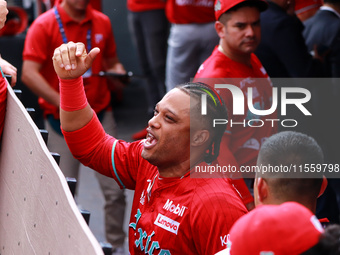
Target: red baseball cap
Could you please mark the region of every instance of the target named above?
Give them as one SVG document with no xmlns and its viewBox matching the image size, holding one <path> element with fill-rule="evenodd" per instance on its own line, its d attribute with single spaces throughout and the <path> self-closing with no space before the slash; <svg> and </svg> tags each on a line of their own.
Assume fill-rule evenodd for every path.
<svg viewBox="0 0 340 255">
<path fill-rule="evenodd" d="M 217 21 L 221 15 L 235 6 L 244 2 L 248 2 L 253 4 L 258 7 L 261 12 L 267 9 L 268 7 L 268 3 L 264 0 L 216 0 L 215 3 L 214 10 L 215 8 L 215 17 Z"/>
<path fill-rule="evenodd" d="M 320 223 L 316 217 L 311 211 L 299 203 L 293 202 L 287 202 L 280 205 L 261 205 L 252 211 L 237 220 L 231 229 L 228 238 L 227 250 L 230 251 L 222 254 L 239 255 L 257 255 L 261 254 L 272 255 L 297 255 L 306 251 L 318 243 L 320 236 L 324 231 Z"/>
</svg>

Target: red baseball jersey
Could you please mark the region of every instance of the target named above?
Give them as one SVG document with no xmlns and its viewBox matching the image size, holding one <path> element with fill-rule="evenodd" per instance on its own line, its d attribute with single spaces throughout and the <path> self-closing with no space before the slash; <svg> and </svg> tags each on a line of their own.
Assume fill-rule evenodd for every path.
<svg viewBox="0 0 340 255">
<path fill-rule="evenodd" d="M 109 18 L 105 15 L 95 10 L 90 6 L 87 7 L 86 16 L 84 20 L 79 23 L 70 18 L 65 11 L 58 3 L 57 6 L 65 32 L 68 41 L 79 42 L 83 42 L 87 46 L 87 32 L 91 31 L 91 48 L 98 47 L 102 50 L 94 61 L 91 70 L 93 74 L 97 74 L 103 70 L 103 64 L 104 58 L 112 58 L 116 57 L 116 47 Z M 33 23 L 27 33 L 23 54 L 23 60 L 31 60 L 43 64 L 40 72 L 52 88 L 59 92 L 59 83 L 58 78 L 53 68 L 52 57 L 55 49 L 63 43 L 62 37 L 56 17 L 53 8 L 37 18 Z M 110 105 L 110 92 L 108 87 L 106 77 L 92 76 L 84 80 L 85 91 L 92 108 L 97 112 L 102 111 Z M 55 118 L 59 119 L 59 108 L 49 103 L 42 98 L 39 98 L 39 103 L 45 114 L 53 114 Z"/>
<path fill-rule="evenodd" d="M 6 110 L 7 90 L 7 83 L 5 79 L 2 74 L 2 72 L 1 70 L 0 77 L 0 137 L 1 137 L 4 125 L 4 122 Z"/>
<path fill-rule="evenodd" d="M 169 22 L 176 24 L 204 23 L 215 22 L 214 5 L 214 0 L 194 0 L 190 1 L 184 0 L 167 0 L 166 3 L 166 14 Z"/>
<path fill-rule="evenodd" d="M 219 160 L 224 158 L 223 154 L 224 150 L 223 146 L 227 145 L 230 150 L 235 157 L 238 165 L 255 165 L 260 147 L 266 138 L 277 132 L 276 125 L 272 128 L 272 122 L 267 122 L 263 119 L 277 119 L 276 112 L 268 116 L 255 116 L 248 108 L 247 100 L 244 100 L 245 115 L 233 115 L 233 100 L 231 92 L 227 89 L 216 89 L 224 100 L 228 111 L 229 119 L 232 119 L 234 123 L 241 123 L 245 120 L 245 125 L 241 124 L 236 124 L 231 126 L 232 121 L 229 121 L 223 140 Z M 206 81 L 198 78 L 232 78 L 227 80 L 235 83 L 242 91 L 247 96 L 248 87 L 253 87 L 253 96 L 252 100 L 253 104 L 256 109 L 270 109 L 272 105 L 272 85 L 268 75 L 257 57 L 251 53 L 251 67 L 245 65 L 241 63 L 232 60 L 225 55 L 216 47 L 211 55 L 200 67 L 195 77 L 195 81 Z M 265 124 L 261 127 L 252 127 L 248 125 L 248 121 L 252 119 L 262 119 Z M 207 79 L 208 85 L 213 86 L 215 85 L 210 83 Z M 253 78 L 264 78 L 262 79 L 255 79 Z M 212 79 L 213 82 L 218 80 Z M 255 123 L 250 124 L 255 126 Z"/>
<path fill-rule="evenodd" d="M 240 216 L 244 215 L 247 211 L 239 197 L 227 179 L 215 179 L 191 178 L 189 172 L 181 178 L 162 178 L 156 167 L 141 157 L 143 146 L 143 141 L 128 143 L 106 135 L 97 118 L 95 116 L 86 126 L 79 130 L 72 132 L 63 132 L 66 140 L 74 156 L 80 160 L 83 164 L 87 165 L 101 173 L 115 179 L 121 187 L 135 190 L 129 227 L 129 249 L 131 254 L 213 254 L 226 247 L 227 235 L 232 225 Z"/>
<path fill-rule="evenodd" d="M 163 9 L 165 8 L 165 1 L 163 0 L 128 0 L 127 2 L 127 6 L 128 10 L 135 12 L 148 11 L 150 10 Z"/>
<path fill-rule="evenodd" d="M 264 119 L 277 119 L 276 112 L 267 116 L 258 116 L 249 111 L 246 98 L 244 101 L 244 115 L 233 115 L 233 100 L 231 92 L 227 89 L 216 89 L 224 100 L 228 111 L 228 116 L 229 120 L 225 134 L 222 139 L 220 153 L 218 160 L 222 165 L 233 165 L 237 167 L 241 166 L 256 165 L 257 157 L 260 147 L 266 138 L 277 132 L 277 123 L 267 122 Z M 252 100 L 253 104 L 256 109 L 270 109 L 272 104 L 272 85 L 268 75 L 257 57 L 251 53 L 251 67 L 238 62 L 233 61 L 224 54 L 216 47 L 211 55 L 200 67 L 195 77 L 195 81 L 205 82 L 210 86 L 214 86 L 218 81 L 223 84 L 230 83 L 240 88 L 245 96 L 249 87 L 253 87 L 253 96 Z M 259 119 L 264 121 L 263 127 L 252 127 L 248 125 L 248 121 L 253 119 L 257 120 Z M 251 121 L 249 125 L 256 126 L 260 126 L 259 121 Z M 220 79 L 203 79 L 201 78 L 222 78 Z M 262 79 L 253 79 L 255 78 L 264 78 Z"/>
</svg>

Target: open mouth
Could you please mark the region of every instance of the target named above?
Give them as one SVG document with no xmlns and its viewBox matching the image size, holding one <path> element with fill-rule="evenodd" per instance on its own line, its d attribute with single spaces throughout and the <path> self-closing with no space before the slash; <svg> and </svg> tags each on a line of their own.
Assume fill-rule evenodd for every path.
<svg viewBox="0 0 340 255">
<path fill-rule="evenodd" d="M 152 134 L 148 132 L 148 133 L 145 140 L 144 141 L 144 147 L 145 149 L 149 149 L 153 147 L 157 144 L 157 140 Z"/>
</svg>

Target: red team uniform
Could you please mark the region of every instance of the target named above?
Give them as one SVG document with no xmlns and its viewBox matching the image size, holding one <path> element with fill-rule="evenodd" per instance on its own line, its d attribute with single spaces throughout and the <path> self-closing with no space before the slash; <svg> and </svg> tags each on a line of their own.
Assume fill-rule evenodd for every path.
<svg viewBox="0 0 340 255">
<path fill-rule="evenodd" d="M 60 46 L 63 42 L 58 23 L 54 14 L 54 9 L 51 9 L 39 17 L 32 25 L 28 31 L 23 54 L 23 60 L 31 60 L 43 64 L 40 72 L 52 88 L 59 92 L 59 81 L 53 67 L 52 58 L 55 49 Z M 88 31 L 91 31 L 91 48 L 98 47 L 102 50 L 94 61 L 91 69 L 93 74 L 97 74 L 102 71 L 103 63 L 103 58 L 112 58 L 116 57 L 116 46 L 113 35 L 109 18 L 103 14 L 95 10 L 88 5 L 85 19 L 79 24 L 68 16 L 64 9 L 57 4 L 58 11 L 61 19 L 64 25 L 66 37 L 70 41 L 77 42 L 81 38 L 86 39 Z M 85 91 L 91 107 L 98 113 L 106 109 L 110 104 L 111 97 L 106 77 L 92 76 L 84 80 Z M 55 119 L 59 119 L 59 108 L 49 103 L 42 98 L 39 98 L 39 103 L 44 112 L 44 115 L 53 114 Z"/>
<path fill-rule="evenodd" d="M 233 111 L 233 100 L 231 92 L 227 89 L 216 89 L 224 100 L 228 111 L 228 118 L 229 120 L 226 131 L 222 139 L 220 153 L 218 159 L 219 163 L 223 165 L 230 165 L 238 167 L 256 165 L 257 158 L 260 147 L 266 138 L 277 132 L 277 123 L 272 128 L 272 122 L 265 121 L 265 119 L 277 119 L 276 112 L 270 115 L 264 116 L 257 116 L 250 112 L 248 108 L 247 99 L 244 100 L 245 115 L 232 115 Z M 217 45 L 210 57 L 202 64 L 195 77 L 195 81 L 201 81 L 213 87 L 218 80 L 220 84 L 230 83 L 238 87 L 243 91 L 244 95 L 247 95 L 247 87 L 253 87 L 253 96 L 252 100 L 253 104 L 256 109 L 270 109 L 272 104 L 272 85 L 268 75 L 257 57 L 251 53 L 251 67 L 232 60 L 220 51 Z M 247 125 L 248 121 L 254 119 L 260 119 L 264 121 L 263 127 L 251 127 Z M 253 200 L 249 193 L 249 197 L 242 197 L 245 204 Z M 257 122 L 251 122 L 252 126 L 261 125 Z M 201 78 L 219 78 L 206 80 Z M 231 120 L 237 124 L 231 126 Z M 264 78 L 257 81 L 253 78 Z"/>
<path fill-rule="evenodd" d="M 63 132 L 66 140 L 74 156 L 90 167 L 107 176 L 112 177 L 123 187 L 135 190 L 129 227 L 129 249 L 131 254 L 213 254 L 225 248 L 228 233 L 232 225 L 240 216 L 244 215 L 247 211 L 242 202 L 227 179 L 214 179 L 190 178 L 190 172 L 179 178 L 162 178 L 159 174 L 157 167 L 151 164 L 140 156 L 143 149 L 143 141 L 129 143 L 117 140 L 110 136 L 106 135 L 97 118 L 93 117 L 87 125 L 79 130 L 71 132 Z"/>
</svg>

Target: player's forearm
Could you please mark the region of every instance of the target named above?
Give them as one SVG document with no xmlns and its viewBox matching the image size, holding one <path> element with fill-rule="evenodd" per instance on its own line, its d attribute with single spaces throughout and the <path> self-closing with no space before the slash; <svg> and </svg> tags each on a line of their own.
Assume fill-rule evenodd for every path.
<svg viewBox="0 0 340 255">
<path fill-rule="evenodd" d="M 88 166 L 102 174 L 112 177 L 112 168 L 111 153 L 113 144 L 115 139 L 106 134 L 99 121 L 97 117 L 93 114 L 92 118 L 88 124 L 84 127 L 79 130 L 68 132 L 62 129 L 63 134 L 66 142 L 73 156 L 86 166 Z"/>
<path fill-rule="evenodd" d="M 85 126 L 92 118 L 93 114 L 92 110 L 87 101 L 84 89 L 82 77 L 78 77 L 80 78 L 66 80 L 60 79 L 60 117 L 62 129 L 67 132 L 75 131 Z"/>
<path fill-rule="evenodd" d="M 21 79 L 30 90 L 38 96 L 43 98 L 44 99 L 48 102 L 58 107 L 60 103 L 59 94 L 56 90 L 53 89 L 39 72 L 33 71 L 31 69 L 25 68 L 24 64 Z"/>
</svg>

